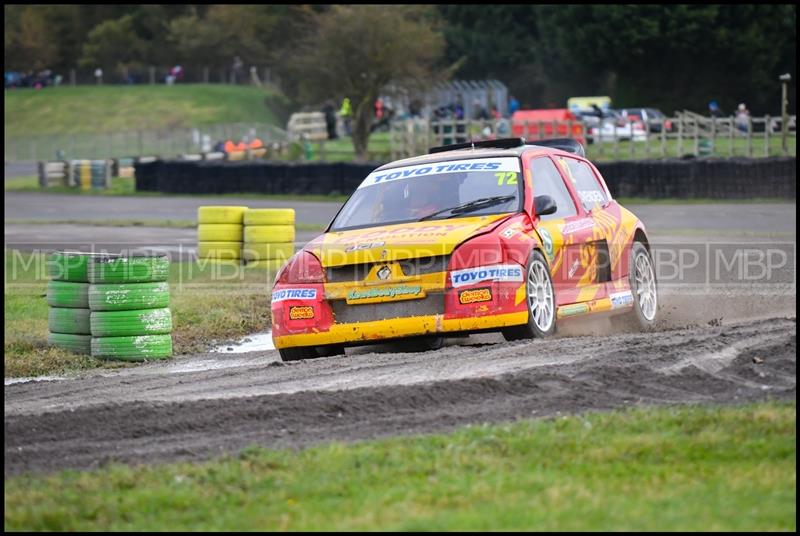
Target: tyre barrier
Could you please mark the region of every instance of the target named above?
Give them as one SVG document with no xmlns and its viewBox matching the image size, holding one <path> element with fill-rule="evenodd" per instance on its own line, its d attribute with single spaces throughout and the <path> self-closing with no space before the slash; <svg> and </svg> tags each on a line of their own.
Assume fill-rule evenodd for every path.
<svg viewBox="0 0 800 536">
<path fill-rule="evenodd" d="M 89 355 L 91 334 L 90 323 L 88 268 L 88 263 L 99 255 L 75 252 L 55 251 L 48 253 L 46 257 L 48 274 L 51 278 L 47 285 L 46 300 L 49 306 L 48 315 L 48 344 L 75 353 Z"/>
<path fill-rule="evenodd" d="M 70 179 L 70 185 L 80 187 L 81 190 L 98 189 L 105 189 L 109 187 L 111 182 L 111 163 L 106 160 L 72 160 L 70 166 L 72 173 Z"/>
<path fill-rule="evenodd" d="M 216 260 L 240 260 L 242 255 L 243 227 L 244 215 L 249 208 L 243 206 L 200 206 L 198 210 L 198 258 Z"/>
<path fill-rule="evenodd" d="M 91 355 L 98 358 L 128 361 L 139 361 L 166 358 L 172 356 L 172 343 L 171 334 L 173 326 L 169 302 L 169 285 L 166 281 L 169 271 L 169 259 L 165 256 L 145 255 L 94 260 L 89 263 L 87 272 L 91 283 L 88 292 L 88 301 L 90 309 Z"/>
<path fill-rule="evenodd" d="M 88 284 L 88 307 L 93 311 L 115 311 L 165 308 L 169 306 L 169 284 L 165 282 L 158 282 L 154 283 Z"/>
<path fill-rule="evenodd" d="M 294 254 L 295 226 L 295 209 L 249 209 L 244 216 L 244 234 L 243 257 L 248 267 L 259 268 L 265 268 L 272 271 L 276 270 L 290 257 Z"/>
<path fill-rule="evenodd" d="M 614 196 L 702 198 L 796 197 L 796 157 L 746 158 L 702 158 L 599 162 L 594 163 Z M 216 194 L 233 193 L 302 194 L 329 194 L 333 192 L 348 194 L 355 190 L 367 175 L 382 164 L 331 163 L 259 161 L 236 162 L 220 161 L 185 162 L 160 160 L 152 163 L 136 163 L 135 168 L 136 190 L 171 193 Z"/>
<path fill-rule="evenodd" d="M 88 261 L 87 272 L 89 283 L 133 283 L 166 281 L 169 274 L 169 259 L 164 255 L 143 255 L 126 257 L 118 256 L 97 256 Z"/>
</svg>

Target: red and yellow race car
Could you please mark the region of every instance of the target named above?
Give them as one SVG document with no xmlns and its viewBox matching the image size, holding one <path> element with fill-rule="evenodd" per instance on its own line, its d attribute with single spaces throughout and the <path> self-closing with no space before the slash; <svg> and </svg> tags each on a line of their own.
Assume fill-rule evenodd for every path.
<svg viewBox="0 0 800 536">
<path fill-rule="evenodd" d="M 423 349 L 440 347 L 443 337 L 488 331 L 501 331 L 507 340 L 549 336 L 563 318 L 595 313 L 619 314 L 645 328 L 655 324 L 658 303 L 656 281 L 647 234 L 641 220 L 614 200 L 598 170 L 584 157 L 583 147 L 573 140 L 542 140 L 529 144 L 519 137 L 432 148 L 429 154 L 388 163 L 369 174 L 338 212 L 326 231 L 293 256 L 278 272 L 272 292 L 273 341 L 285 361 L 344 353 L 343 347 L 404 338 L 404 348 Z"/>
</svg>

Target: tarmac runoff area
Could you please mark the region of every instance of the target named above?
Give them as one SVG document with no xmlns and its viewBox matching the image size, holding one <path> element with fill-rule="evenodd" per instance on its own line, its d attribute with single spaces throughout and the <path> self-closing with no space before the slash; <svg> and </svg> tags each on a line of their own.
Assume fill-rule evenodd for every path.
<svg viewBox="0 0 800 536">
<path fill-rule="evenodd" d="M 661 322 L 655 334 L 614 331 L 606 319 L 569 319 L 561 324 L 555 339 L 506 342 L 496 333 L 449 340 L 442 350 L 409 354 L 396 344 L 349 348 L 346 355 L 283 364 L 276 350 L 202 353 L 124 369 L 94 370 L 66 379 L 48 378 L 5 385 L 5 475 L 69 468 L 92 469 L 109 462 L 146 463 L 205 459 L 256 444 L 268 447 L 300 447 L 333 440 L 351 441 L 406 434 L 445 432 L 464 425 L 634 406 L 708 403 L 733 404 L 756 400 L 796 398 L 796 333 L 795 204 L 724 204 L 716 205 L 629 205 L 648 227 L 654 246 L 669 254 L 687 250 L 715 258 L 719 249 L 728 269 L 709 277 L 708 266 L 702 263 L 677 281 L 661 278 Z M 743 266 L 727 254 L 742 246 L 755 252 L 784 252 L 786 262 L 776 253 L 770 275 L 745 284 L 735 273 Z M 125 239 L 195 240 L 195 230 L 133 228 Z M 64 244 L 67 225 L 35 226 L 45 230 L 49 240 Z M 6 225 L 6 248 L 24 236 L 25 226 Z M 75 226 L 98 242 L 98 231 L 118 232 L 125 228 Z M 236 341 L 209 341 L 211 347 L 237 347 Z M 140 206 L 173 199 L 138 199 Z M 170 219 L 194 219 L 175 214 Z M 326 208 L 333 214 L 339 205 Z"/>
</svg>

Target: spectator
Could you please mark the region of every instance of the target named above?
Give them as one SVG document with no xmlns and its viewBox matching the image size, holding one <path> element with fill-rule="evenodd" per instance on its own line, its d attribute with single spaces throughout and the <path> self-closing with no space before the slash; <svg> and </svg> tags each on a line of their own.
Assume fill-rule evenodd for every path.
<svg viewBox="0 0 800 536">
<path fill-rule="evenodd" d="M 226 150 L 226 143 L 219 139 L 213 147 L 213 151 L 216 152 L 225 152 Z"/>
<path fill-rule="evenodd" d="M 328 139 L 332 140 L 338 138 L 336 131 L 336 121 L 335 108 L 332 100 L 327 100 L 322 110 L 324 114 Z"/>
<path fill-rule="evenodd" d="M 239 79 L 241 79 L 241 74 L 243 66 L 243 62 L 238 55 L 234 57 L 232 65 L 232 83 L 237 84 Z"/>
<path fill-rule="evenodd" d="M 264 146 L 262 140 L 258 139 L 260 138 L 255 137 L 250 143 L 249 145 L 251 149 L 256 149 L 261 148 Z"/>
<path fill-rule="evenodd" d="M 745 104 L 740 102 L 735 117 L 735 121 L 736 127 L 740 132 L 747 133 L 749 130 L 749 123 L 750 113 Z"/>
<path fill-rule="evenodd" d="M 712 100 L 709 104 L 709 113 L 711 117 L 723 117 L 724 115 L 718 104 L 716 100 Z"/>
<path fill-rule="evenodd" d="M 502 118 L 502 116 L 495 105 L 492 105 L 491 110 L 491 115 L 492 119 L 497 120 L 503 119 Z"/>
<path fill-rule="evenodd" d="M 352 111 L 350 100 L 348 97 L 344 97 L 339 112 L 339 114 L 342 119 L 344 124 L 345 130 L 347 137 L 352 135 L 351 125 Z"/>
<path fill-rule="evenodd" d="M 473 104 L 474 118 L 480 120 L 485 120 L 489 118 L 489 116 L 485 108 L 481 104 L 481 103 L 478 99 L 474 99 Z"/>
<path fill-rule="evenodd" d="M 383 116 L 384 103 L 380 97 L 375 101 L 374 105 L 375 113 L 375 118 L 379 123 Z"/>
<path fill-rule="evenodd" d="M 230 153 L 236 150 L 236 146 L 231 139 L 228 139 L 224 144 L 224 150 L 226 153 Z"/>
<path fill-rule="evenodd" d="M 514 97 L 512 95 L 509 101 L 509 115 L 512 115 L 519 109 L 520 105 L 519 101 Z"/>
</svg>

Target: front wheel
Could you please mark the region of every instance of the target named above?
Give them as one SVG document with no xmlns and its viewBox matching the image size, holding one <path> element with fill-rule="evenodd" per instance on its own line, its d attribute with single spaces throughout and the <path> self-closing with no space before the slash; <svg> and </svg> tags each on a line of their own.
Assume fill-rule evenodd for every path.
<svg viewBox="0 0 800 536">
<path fill-rule="evenodd" d="M 327 345 L 325 346 L 313 346 L 286 348 L 279 349 L 279 354 L 284 362 L 318 358 L 319 357 L 328 357 L 345 354 L 343 345 Z"/>
<path fill-rule="evenodd" d="M 556 327 L 556 304 L 554 289 L 548 265 L 543 255 L 537 249 L 531 253 L 526 271 L 526 302 L 528 310 L 528 320 L 527 324 L 504 329 L 502 332 L 506 340 L 514 340 L 546 337 L 554 334 Z"/>
</svg>

